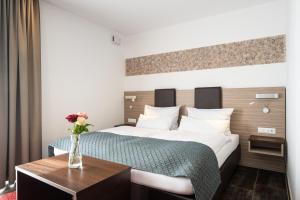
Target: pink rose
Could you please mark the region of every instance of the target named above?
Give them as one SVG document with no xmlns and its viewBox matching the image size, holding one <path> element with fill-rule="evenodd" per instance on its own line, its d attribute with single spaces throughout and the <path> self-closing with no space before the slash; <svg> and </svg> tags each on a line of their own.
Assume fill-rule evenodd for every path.
<svg viewBox="0 0 300 200">
<path fill-rule="evenodd" d="M 69 122 L 73 123 L 77 121 L 78 115 L 76 114 L 71 114 L 66 117 L 66 118 Z"/>
<path fill-rule="evenodd" d="M 82 117 L 86 119 L 88 119 L 87 113 L 85 112 L 79 112 L 77 113 L 78 117 Z"/>
<path fill-rule="evenodd" d="M 86 124 L 86 118 L 82 117 L 79 116 L 77 119 L 76 125 L 77 124 L 82 126 Z"/>
</svg>

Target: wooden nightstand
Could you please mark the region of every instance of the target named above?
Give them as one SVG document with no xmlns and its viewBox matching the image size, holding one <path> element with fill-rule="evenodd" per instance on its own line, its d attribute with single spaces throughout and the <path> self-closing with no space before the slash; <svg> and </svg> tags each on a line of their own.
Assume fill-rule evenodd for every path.
<svg viewBox="0 0 300 200">
<path fill-rule="evenodd" d="M 136 125 L 136 123 L 122 123 L 124 124 L 119 124 L 114 126 L 114 127 L 125 126 L 130 126 L 135 127 Z"/>
<path fill-rule="evenodd" d="M 248 151 L 252 153 L 262 154 L 275 156 L 284 157 L 284 146 L 285 142 L 284 138 L 272 137 L 262 136 L 254 135 L 250 135 L 248 143 Z"/>
<path fill-rule="evenodd" d="M 54 200 L 94 200 L 98 199 L 105 200 L 117 200 L 121 199 L 130 200 L 130 167 L 108 161 L 96 159 L 91 157 L 83 156 L 83 165 L 82 169 L 68 169 L 68 154 L 58 156 L 40 160 L 22 165 L 16 167 L 17 185 L 17 199 L 20 200 Z"/>
</svg>

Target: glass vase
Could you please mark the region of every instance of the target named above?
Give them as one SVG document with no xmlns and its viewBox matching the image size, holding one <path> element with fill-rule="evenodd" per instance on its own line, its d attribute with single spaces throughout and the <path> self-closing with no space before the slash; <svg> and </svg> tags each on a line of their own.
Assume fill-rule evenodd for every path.
<svg viewBox="0 0 300 200">
<path fill-rule="evenodd" d="M 69 168 L 81 168 L 82 166 L 82 156 L 80 150 L 79 141 L 80 143 L 80 135 L 74 134 L 72 134 L 71 137 L 71 146 L 69 154 L 69 160 L 68 164 Z"/>
</svg>

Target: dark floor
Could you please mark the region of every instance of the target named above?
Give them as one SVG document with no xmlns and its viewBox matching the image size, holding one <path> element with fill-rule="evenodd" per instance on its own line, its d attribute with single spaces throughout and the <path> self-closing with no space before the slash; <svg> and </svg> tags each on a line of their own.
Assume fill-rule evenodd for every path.
<svg viewBox="0 0 300 200">
<path fill-rule="evenodd" d="M 263 170 L 245 167 L 238 167 L 238 168 L 234 175 L 232 179 L 229 187 L 228 187 L 223 195 L 222 200 L 288 200 L 288 196 L 287 194 L 285 174 Z"/>
<path fill-rule="evenodd" d="M 263 170 L 239 166 L 231 181 L 230 185 L 224 193 L 221 200 L 288 200 L 288 196 L 287 194 L 285 174 Z M 10 190 L 6 192 L 11 192 Z"/>
</svg>

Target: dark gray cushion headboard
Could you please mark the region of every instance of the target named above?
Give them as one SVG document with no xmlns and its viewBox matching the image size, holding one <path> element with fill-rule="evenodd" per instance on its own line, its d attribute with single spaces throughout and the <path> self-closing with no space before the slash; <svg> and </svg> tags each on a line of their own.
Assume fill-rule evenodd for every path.
<svg viewBox="0 0 300 200">
<path fill-rule="evenodd" d="M 195 88 L 195 108 L 210 109 L 215 109 L 222 108 L 222 88 L 220 87 L 208 87 L 204 88 Z"/>
<path fill-rule="evenodd" d="M 176 106 L 176 89 L 156 89 L 155 92 L 155 106 L 158 107 L 169 107 Z"/>
</svg>

